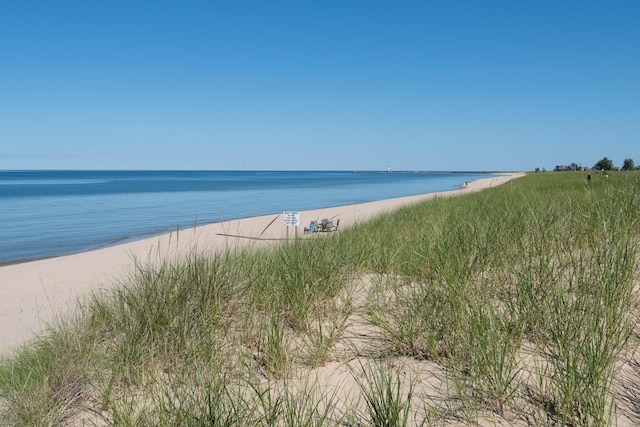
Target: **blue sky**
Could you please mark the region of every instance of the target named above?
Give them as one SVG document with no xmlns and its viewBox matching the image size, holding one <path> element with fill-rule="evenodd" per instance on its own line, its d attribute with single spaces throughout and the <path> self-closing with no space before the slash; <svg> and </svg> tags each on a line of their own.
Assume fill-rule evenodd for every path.
<svg viewBox="0 0 640 427">
<path fill-rule="evenodd" d="M 0 2 L 0 169 L 198 169 L 379 170 L 391 165 L 395 170 L 530 170 L 575 162 L 589 167 L 606 155 L 620 166 L 625 158 L 640 162 L 640 1 L 383 1 L 362 0 L 324 1 L 19 1 Z"/>
</svg>

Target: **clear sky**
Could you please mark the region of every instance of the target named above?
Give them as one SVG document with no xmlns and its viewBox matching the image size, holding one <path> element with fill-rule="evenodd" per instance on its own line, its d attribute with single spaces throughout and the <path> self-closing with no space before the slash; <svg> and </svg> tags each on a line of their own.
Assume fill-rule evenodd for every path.
<svg viewBox="0 0 640 427">
<path fill-rule="evenodd" d="M 0 0 L 0 169 L 196 169 L 385 170 L 389 164 L 394 170 L 530 170 L 575 162 L 589 167 L 606 155 L 618 166 L 628 157 L 640 166 L 640 1 L 540 0 L 471 1 L 275 0 L 247 1 L 52 1 Z"/>
</svg>

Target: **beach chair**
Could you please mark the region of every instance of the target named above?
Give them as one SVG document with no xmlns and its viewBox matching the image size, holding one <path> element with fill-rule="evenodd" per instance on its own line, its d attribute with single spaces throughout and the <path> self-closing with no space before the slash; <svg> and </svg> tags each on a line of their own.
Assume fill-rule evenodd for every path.
<svg viewBox="0 0 640 427">
<path fill-rule="evenodd" d="M 318 231 L 328 232 L 335 231 L 338 229 L 339 224 L 340 220 L 338 219 L 335 224 L 334 224 L 333 220 L 323 219 L 322 219 L 318 225 Z"/>
<path fill-rule="evenodd" d="M 327 219 L 322 219 L 318 225 L 318 230 L 323 232 L 330 231 L 330 227 L 332 226 L 332 221 L 330 221 Z"/>
</svg>

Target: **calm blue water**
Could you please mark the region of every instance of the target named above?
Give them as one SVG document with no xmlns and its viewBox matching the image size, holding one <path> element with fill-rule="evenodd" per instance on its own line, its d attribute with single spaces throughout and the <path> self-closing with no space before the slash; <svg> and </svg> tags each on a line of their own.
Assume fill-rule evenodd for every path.
<svg viewBox="0 0 640 427">
<path fill-rule="evenodd" d="M 275 171 L 0 171 L 0 264 L 30 259 L 74 253 L 109 245 L 119 241 L 192 226 L 197 219 L 198 225 L 253 216 L 342 205 L 454 189 L 464 182 L 489 176 L 481 173 L 423 173 Z"/>
</svg>

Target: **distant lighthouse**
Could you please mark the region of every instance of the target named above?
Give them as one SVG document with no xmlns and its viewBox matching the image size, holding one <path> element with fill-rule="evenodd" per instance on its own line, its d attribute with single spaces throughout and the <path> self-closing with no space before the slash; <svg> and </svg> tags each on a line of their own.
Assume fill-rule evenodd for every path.
<svg viewBox="0 0 640 427">
<path fill-rule="evenodd" d="M 390 173 L 392 172 L 392 170 L 390 166 L 387 167 L 387 172 Z"/>
</svg>

